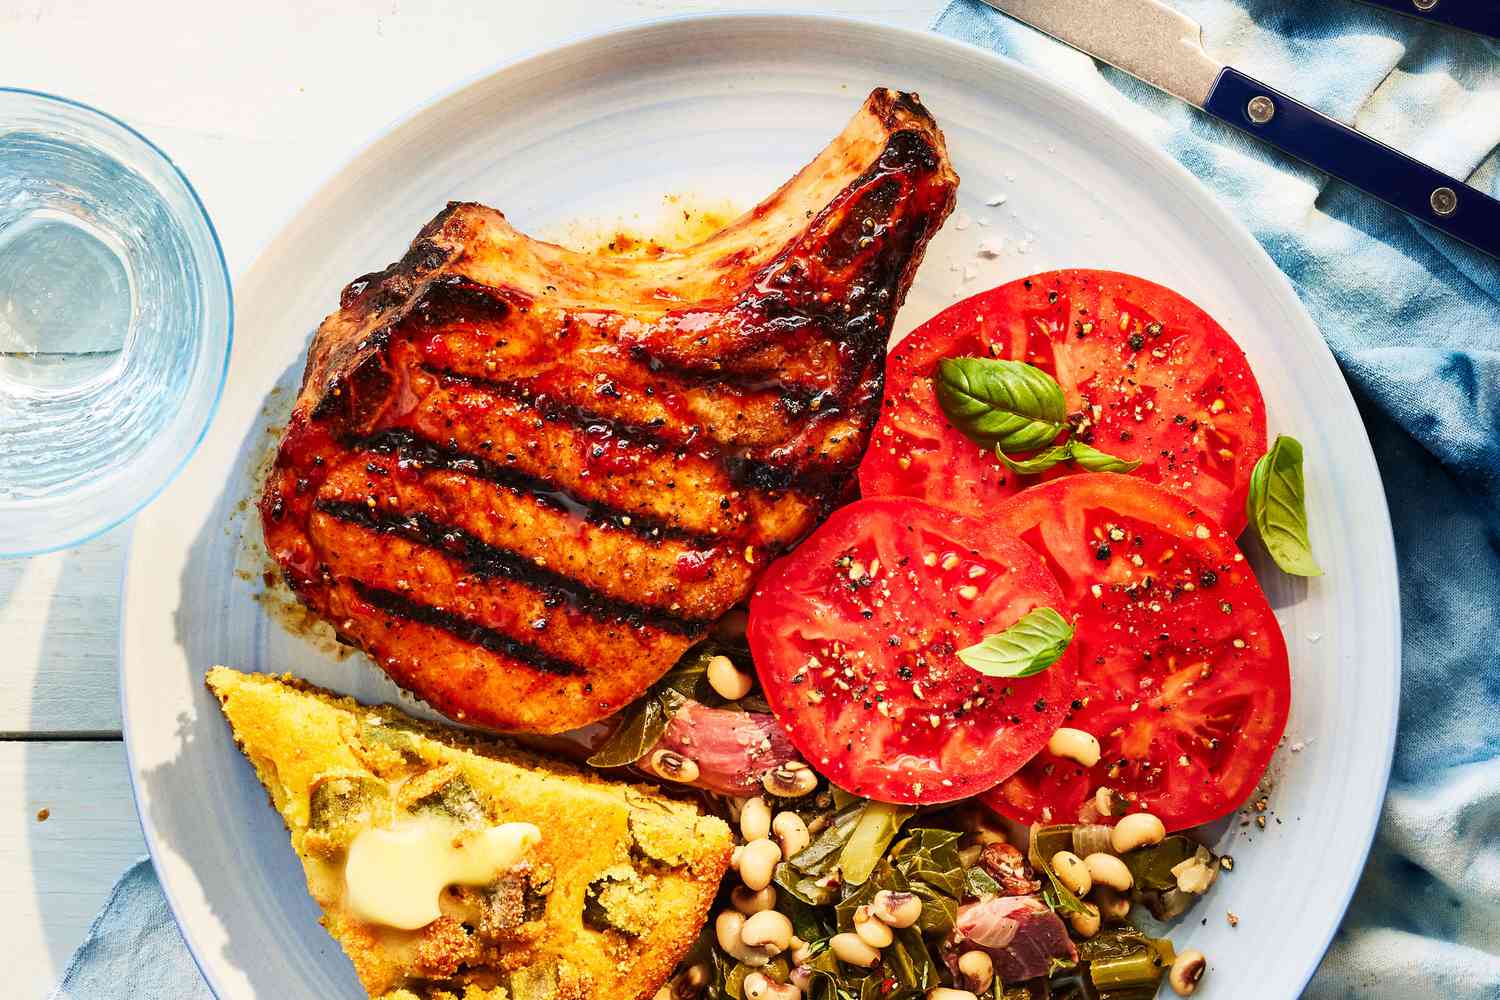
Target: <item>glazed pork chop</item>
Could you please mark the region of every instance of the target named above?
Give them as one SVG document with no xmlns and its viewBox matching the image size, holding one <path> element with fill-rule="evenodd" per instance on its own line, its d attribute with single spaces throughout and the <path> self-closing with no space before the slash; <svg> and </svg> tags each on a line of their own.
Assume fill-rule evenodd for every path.
<svg viewBox="0 0 1500 1000">
<path fill-rule="evenodd" d="M 477 204 L 452 203 L 423 229 L 400 262 L 350 283 L 312 342 L 302 387 L 259 504 L 268 547 L 300 599 L 401 684 L 454 719 L 507 730 L 557 733 L 605 717 L 637 697 L 749 591 L 758 573 L 847 498 L 879 407 L 886 339 L 927 243 L 952 208 L 957 183 L 940 130 L 915 95 L 876 89 L 842 133 L 792 180 L 721 232 L 686 250 L 639 260 L 582 254 L 518 234 L 500 212 Z"/>
</svg>

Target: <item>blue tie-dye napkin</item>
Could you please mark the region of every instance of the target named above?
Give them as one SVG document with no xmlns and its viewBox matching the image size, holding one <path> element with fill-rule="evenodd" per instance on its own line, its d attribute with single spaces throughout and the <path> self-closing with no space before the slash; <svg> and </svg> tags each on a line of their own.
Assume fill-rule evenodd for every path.
<svg viewBox="0 0 1500 1000">
<path fill-rule="evenodd" d="M 214 1000 L 182 938 L 150 861 L 142 858 L 122 876 L 88 932 L 87 939 L 74 954 L 62 980 L 48 1000 Z"/>
<path fill-rule="evenodd" d="M 1402 710 L 1391 786 L 1371 861 L 1338 936 L 1306 993 L 1313 998 L 1441 997 L 1451 1000 L 1500 999 L 1500 439 L 1500 263 L 1404 218 L 1392 209 L 972 0 L 955 0 L 936 21 L 935 30 L 1003 53 L 1086 95 L 1156 141 L 1198 176 L 1255 235 L 1292 281 L 1342 366 L 1365 417 L 1387 492 L 1398 550 L 1404 639 Z M 1343 0 L 1172 0 L 1174 5 L 1201 23 L 1212 55 L 1483 190 L 1500 195 L 1500 42 L 1424 25 Z"/>
</svg>

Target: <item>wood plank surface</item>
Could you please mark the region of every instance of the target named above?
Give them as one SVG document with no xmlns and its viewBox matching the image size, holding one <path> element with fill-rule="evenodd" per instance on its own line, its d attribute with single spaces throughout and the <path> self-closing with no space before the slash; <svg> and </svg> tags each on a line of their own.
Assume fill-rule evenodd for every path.
<svg viewBox="0 0 1500 1000">
<path fill-rule="evenodd" d="M 43 997 L 60 975 L 116 880 L 145 851 L 128 780 L 124 748 L 119 742 L 0 742 L 0 843 L 0 906 L 5 933 L 0 934 L 0 968 L 7 969 L 4 996 L 20 998 Z M 44 823 L 36 819 L 43 807 L 50 812 Z"/>
</svg>

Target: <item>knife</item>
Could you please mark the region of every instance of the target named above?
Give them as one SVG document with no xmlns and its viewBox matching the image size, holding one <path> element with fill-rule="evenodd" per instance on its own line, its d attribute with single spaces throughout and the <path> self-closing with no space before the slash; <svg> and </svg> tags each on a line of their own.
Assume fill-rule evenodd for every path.
<svg viewBox="0 0 1500 1000">
<path fill-rule="evenodd" d="M 1403 212 L 1485 252 L 1500 258 L 1500 202 L 1210 57 L 1203 46 L 1200 24 L 1157 0 L 983 0 L 991 6 L 1188 103 L 1314 167 L 1350 183 Z"/>
<path fill-rule="evenodd" d="M 1491 0 L 1363 0 L 1368 4 L 1413 17 L 1419 20 L 1438 23 L 1492 37 L 1500 38 L 1500 5 Z"/>
</svg>

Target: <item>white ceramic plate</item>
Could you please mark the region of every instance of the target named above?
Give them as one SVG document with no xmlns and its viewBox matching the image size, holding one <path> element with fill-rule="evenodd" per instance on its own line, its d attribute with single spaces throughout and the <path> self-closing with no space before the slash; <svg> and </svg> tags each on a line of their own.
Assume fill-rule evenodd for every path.
<svg viewBox="0 0 1500 1000">
<path fill-rule="evenodd" d="M 1399 659 L 1397 587 L 1387 508 L 1367 439 L 1340 372 L 1292 290 L 1254 240 L 1176 163 L 1080 100 L 1011 62 L 938 36 L 824 18 L 736 16 L 660 22 L 584 41 L 510 66 L 438 100 L 365 150 L 309 203 L 238 284 L 240 330 L 217 423 L 187 470 L 136 525 L 125 591 L 121 676 L 126 734 L 141 821 L 162 881 L 187 940 L 220 1000 L 292 996 L 361 997 L 351 966 L 321 929 L 281 823 L 232 741 L 201 676 L 216 662 L 262 671 L 289 671 L 364 699 L 394 700 L 399 694 L 370 663 L 291 634 L 265 611 L 247 503 L 255 470 L 300 378 L 307 339 L 348 280 L 397 258 L 420 226 L 450 199 L 474 199 L 502 208 L 524 231 L 562 233 L 569 219 L 657 218 L 665 193 L 687 193 L 749 206 L 787 178 L 834 135 L 875 84 L 918 91 L 943 126 L 961 180 L 960 212 L 933 244 L 898 324 L 903 333 L 957 297 L 1024 274 L 1061 266 L 1109 267 L 1138 273 L 1176 288 L 1217 316 L 1245 348 L 1264 387 L 1272 430 L 1294 432 L 1307 446 L 1312 535 L 1327 576 L 1306 583 L 1258 567 L 1290 641 L 1295 701 L 1265 829 L 1227 824 L 1220 842 L 1239 862 L 1175 937 L 1211 956 L 1213 972 L 1203 994 L 1217 1000 L 1296 996 L 1325 949 L 1362 867 L 1386 783 L 1396 719 Z M 1008 248 L 991 262 L 978 257 L 979 242 L 1001 238 Z"/>
</svg>

